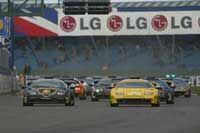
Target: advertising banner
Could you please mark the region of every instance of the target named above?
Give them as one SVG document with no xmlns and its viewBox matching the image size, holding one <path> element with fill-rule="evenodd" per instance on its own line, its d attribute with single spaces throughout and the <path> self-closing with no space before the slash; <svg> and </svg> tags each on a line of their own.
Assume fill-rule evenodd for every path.
<svg viewBox="0 0 200 133">
<path fill-rule="evenodd" d="M 173 12 L 175 11 L 169 12 L 115 12 L 111 14 L 107 15 L 81 15 L 65 16 L 60 9 L 58 17 L 59 17 L 58 21 L 59 36 L 99 36 L 132 35 L 163 35 L 196 34 L 200 34 L 200 11 L 179 11 Z"/>
<path fill-rule="evenodd" d="M 0 16 L 0 36 L 4 37 L 8 37 L 9 36 L 10 24 L 10 19 L 7 17 Z"/>
</svg>

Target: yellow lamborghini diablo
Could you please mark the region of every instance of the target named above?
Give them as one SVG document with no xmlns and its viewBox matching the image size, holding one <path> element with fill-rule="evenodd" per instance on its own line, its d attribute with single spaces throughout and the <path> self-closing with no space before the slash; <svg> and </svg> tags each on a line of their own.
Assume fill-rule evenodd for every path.
<svg viewBox="0 0 200 133">
<path fill-rule="evenodd" d="M 160 97 L 159 90 L 158 90 L 151 85 L 148 81 L 140 79 L 127 79 L 118 83 L 111 91 L 110 99 L 110 103 L 111 107 L 114 107 L 119 105 L 120 104 L 149 104 L 156 107 L 160 106 Z"/>
</svg>

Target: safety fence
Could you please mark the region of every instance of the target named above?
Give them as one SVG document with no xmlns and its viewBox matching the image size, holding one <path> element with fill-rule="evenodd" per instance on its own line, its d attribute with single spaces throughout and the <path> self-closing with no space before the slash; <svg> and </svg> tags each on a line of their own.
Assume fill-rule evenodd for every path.
<svg viewBox="0 0 200 133">
<path fill-rule="evenodd" d="M 6 71 L 2 72 L 0 70 L 0 94 L 8 93 L 17 91 L 18 90 L 16 77 L 15 74 L 14 74 L 11 72 L 4 72 Z"/>
<path fill-rule="evenodd" d="M 191 76 L 190 79 L 191 85 L 194 86 L 200 87 L 200 76 Z"/>
<path fill-rule="evenodd" d="M 0 66 L 6 68 L 10 67 L 9 66 L 8 62 L 9 58 L 9 54 L 7 50 L 3 49 L 0 48 Z"/>
</svg>

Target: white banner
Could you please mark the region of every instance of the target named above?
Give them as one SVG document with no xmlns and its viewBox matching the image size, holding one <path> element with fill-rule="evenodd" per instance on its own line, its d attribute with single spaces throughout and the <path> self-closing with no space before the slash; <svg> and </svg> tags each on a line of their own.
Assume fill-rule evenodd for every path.
<svg viewBox="0 0 200 133">
<path fill-rule="evenodd" d="M 200 11 L 189 11 L 157 12 L 125 12 L 127 13 L 119 12 L 115 12 L 111 14 L 107 15 L 79 15 L 65 16 L 61 10 L 59 10 L 59 35 L 62 36 L 102 36 L 125 35 L 164 35 L 187 34 L 200 34 Z"/>
</svg>

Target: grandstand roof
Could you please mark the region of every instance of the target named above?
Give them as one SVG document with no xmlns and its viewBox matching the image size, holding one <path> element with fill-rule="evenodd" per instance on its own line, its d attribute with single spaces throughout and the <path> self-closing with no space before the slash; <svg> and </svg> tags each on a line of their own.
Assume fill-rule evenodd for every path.
<svg viewBox="0 0 200 133">
<path fill-rule="evenodd" d="M 140 7 L 177 7 L 194 6 L 200 6 L 200 0 L 192 0 L 182 1 L 178 0 L 174 1 L 167 0 L 169 1 L 149 1 L 133 2 L 116 2 L 112 3 L 112 6 L 116 8 L 121 7 L 131 7 L 135 8 Z M 58 7 L 62 7 L 62 3 L 52 3 L 50 4 L 46 4 L 46 7 L 54 8 Z M 27 9 L 30 5 L 30 7 L 34 7 L 30 4 L 26 4 L 28 5 L 25 5 Z"/>
<path fill-rule="evenodd" d="M 133 2 L 118 2 L 112 3 L 112 6 L 116 8 L 121 7 L 134 7 L 132 8 L 137 7 L 178 7 L 193 6 L 200 6 L 200 0 L 192 0 L 182 1 L 178 0 L 176 1 L 149 1 Z M 48 4 L 47 7 L 51 7 L 62 6 L 62 4 Z"/>
<path fill-rule="evenodd" d="M 143 2 L 145 1 L 141 2 L 126 2 L 112 3 L 113 5 L 113 7 L 177 7 L 192 6 L 200 6 L 200 1 L 194 0 L 190 0 L 192 1 L 155 1 Z"/>
<path fill-rule="evenodd" d="M 118 8 L 118 11 L 124 12 L 135 11 L 170 11 L 187 10 L 187 11 L 194 10 L 200 10 L 200 0 L 185 0 L 187 1 L 179 0 L 169 0 L 165 1 L 149 1 L 131 2 L 116 2 L 112 3 L 112 7 L 114 8 Z M 45 4 L 47 8 L 61 8 L 63 7 L 62 2 L 58 3 Z M 38 5 L 38 7 L 41 5 L 35 4 L 26 4 L 22 7 L 25 8 L 37 8 Z M 0 6 L 3 10 L 5 8 L 6 10 L 6 4 L 0 3 L 1 4 Z"/>
</svg>

